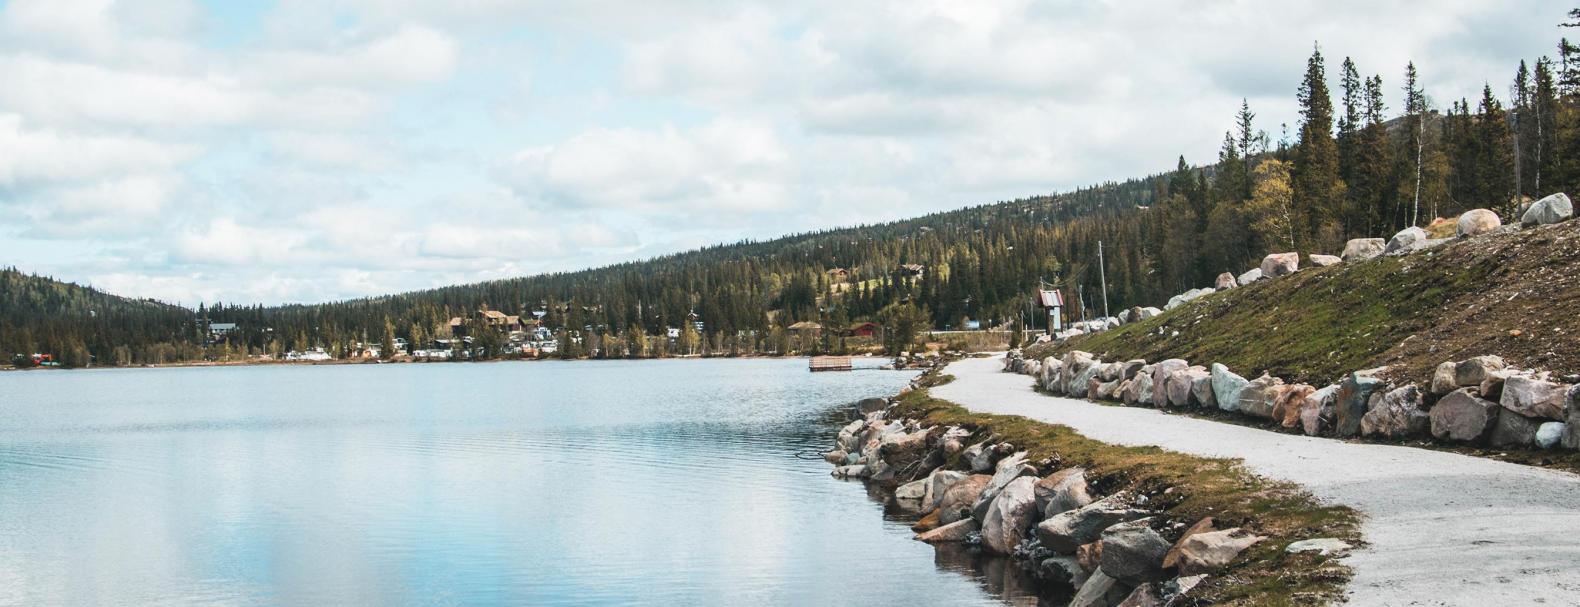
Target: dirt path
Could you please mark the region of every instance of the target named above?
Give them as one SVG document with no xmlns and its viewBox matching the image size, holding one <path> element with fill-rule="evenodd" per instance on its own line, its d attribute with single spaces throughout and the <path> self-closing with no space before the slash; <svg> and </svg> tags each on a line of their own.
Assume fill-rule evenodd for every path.
<svg viewBox="0 0 1580 607">
<path fill-rule="evenodd" d="M 1369 547 L 1345 559 L 1357 574 L 1350 587 L 1350 605 L 1425 606 L 1547 605 L 1580 607 L 1580 476 L 1455 454 L 1406 447 L 1362 444 L 1292 435 L 1169 414 L 1153 409 L 1104 406 L 1081 400 L 1052 397 L 1035 392 L 1028 376 L 1000 372 L 1001 358 L 956 361 L 944 371 L 957 379 L 931 391 L 935 396 L 980 412 L 1015 415 L 1071 427 L 1093 439 L 1121 445 L 1152 445 L 1196 455 L 1242 459 L 1251 470 L 1266 477 L 1297 482 L 1322 499 L 1351 506 L 1366 515 L 1362 530 Z"/>
</svg>

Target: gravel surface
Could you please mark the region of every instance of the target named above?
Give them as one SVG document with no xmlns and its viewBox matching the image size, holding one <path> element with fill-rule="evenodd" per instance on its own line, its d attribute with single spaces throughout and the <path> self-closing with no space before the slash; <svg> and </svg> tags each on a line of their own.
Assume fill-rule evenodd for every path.
<svg viewBox="0 0 1580 607">
<path fill-rule="evenodd" d="M 1098 405 L 1084 400 L 1054 397 L 1035 392 L 1029 376 L 1001 372 L 1002 357 L 960 360 L 944 370 L 956 380 L 931 390 L 933 395 L 979 412 L 1016 415 L 1071 427 L 1088 437 L 1117 445 L 1150 445 L 1201 456 L 1241 459 L 1256 474 L 1301 484 L 1320 499 L 1353 507 L 1364 514 L 1363 536 L 1369 546 L 1344 559 L 1356 574 L 1350 586 L 1349 605 L 1496 606 L 1531 605 L 1580 606 L 1580 476 L 1456 454 L 1407 447 L 1356 443 L 1286 434 L 1165 413 L 1161 410 Z"/>
</svg>

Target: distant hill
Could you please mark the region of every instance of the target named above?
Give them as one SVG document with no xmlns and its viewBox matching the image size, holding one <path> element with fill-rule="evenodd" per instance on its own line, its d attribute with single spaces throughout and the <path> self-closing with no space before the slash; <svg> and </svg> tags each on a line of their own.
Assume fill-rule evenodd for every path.
<svg viewBox="0 0 1580 607">
<path fill-rule="evenodd" d="M 197 335 L 192 309 L 155 301 L 125 298 L 80 285 L 23 273 L 14 268 L 2 268 L 0 272 L 0 352 L 7 360 L 18 354 L 49 353 L 74 366 L 85 364 L 91 352 L 105 363 L 129 364 L 135 359 L 152 361 L 183 360 L 197 355 L 201 350 L 191 347 Z"/>
</svg>

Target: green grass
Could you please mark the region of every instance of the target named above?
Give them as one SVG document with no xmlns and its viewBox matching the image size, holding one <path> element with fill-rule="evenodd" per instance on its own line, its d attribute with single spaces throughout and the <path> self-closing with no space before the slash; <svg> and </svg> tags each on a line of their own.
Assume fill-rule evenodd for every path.
<svg viewBox="0 0 1580 607">
<path fill-rule="evenodd" d="M 1147 507 L 1161 510 L 1168 519 L 1189 525 L 1211 515 L 1220 529 L 1240 526 L 1269 538 L 1247 550 L 1226 571 L 1212 577 L 1198 590 L 1195 604 L 1292 606 L 1339 602 L 1350 573 L 1340 562 L 1309 554 L 1289 555 L 1282 551 L 1291 541 L 1334 536 L 1356 544 L 1359 540 L 1359 515 L 1350 508 L 1322 504 L 1294 484 L 1271 481 L 1249 473 L 1237 460 L 1201 458 L 1150 447 L 1120 447 L 1086 438 L 1068 427 L 1041 423 L 1021 417 L 972 413 L 952 403 L 934 398 L 924 389 L 902 395 L 898 407 L 900 416 L 924 420 L 924 424 L 957 425 L 973 430 L 978 437 L 992 435 L 1030 453 L 1028 457 L 1045 471 L 1073 466 L 1086 467 L 1092 488 L 1103 495 L 1127 489 L 1149 497 Z"/>
<path fill-rule="evenodd" d="M 1432 323 L 1447 298 L 1473 290 L 1493 273 L 1495 263 L 1433 264 L 1418 256 L 1382 258 L 1322 268 L 1306 269 L 1289 276 L 1259 282 L 1201 298 L 1153 318 L 1057 345 L 1038 346 L 1027 353 L 1038 358 L 1074 349 L 1089 351 L 1104 360 L 1183 358 L 1195 364 L 1221 363 L 1250 378 L 1265 372 L 1290 380 L 1326 386 L 1349 372 L 1376 366 L 1383 354 Z"/>
</svg>

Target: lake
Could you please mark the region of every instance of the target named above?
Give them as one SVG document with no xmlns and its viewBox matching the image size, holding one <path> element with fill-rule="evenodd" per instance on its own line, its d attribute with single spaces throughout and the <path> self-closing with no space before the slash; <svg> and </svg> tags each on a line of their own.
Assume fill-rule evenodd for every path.
<svg viewBox="0 0 1580 607">
<path fill-rule="evenodd" d="M 582 605 L 586 604 L 719 605 L 995 605 L 1018 598 L 1001 564 L 915 542 L 906 522 L 884 514 L 883 498 L 859 483 L 834 480 L 818 453 L 830 447 L 847 405 L 862 397 L 892 395 L 913 376 L 902 372 L 807 373 L 805 360 L 759 359 L 123 369 L 0 373 L 0 604 Z"/>
</svg>

